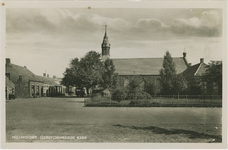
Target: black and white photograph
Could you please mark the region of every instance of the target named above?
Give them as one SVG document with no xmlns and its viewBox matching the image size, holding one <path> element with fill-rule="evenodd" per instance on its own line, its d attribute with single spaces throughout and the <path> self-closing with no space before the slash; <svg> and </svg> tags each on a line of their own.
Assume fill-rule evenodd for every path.
<svg viewBox="0 0 228 150">
<path fill-rule="evenodd" d="M 4 109 L 4 136 L 6 144 L 23 143 L 123 143 L 139 143 L 143 144 L 150 143 L 186 143 L 191 144 L 198 143 L 209 145 L 226 143 L 226 122 L 223 111 L 226 106 L 226 97 L 224 86 L 224 70 L 226 73 L 226 49 L 225 45 L 226 31 L 224 24 L 226 16 L 224 7 L 172 7 L 168 8 L 154 7 L 127 7 L 99 8 L 90 6 L 86 7 L 30 7 L 7 7 L 7 2 L 0 7 L 5 7 L 4 12 L 5 21 L 3 29 L 5 33 L 4 50 L 5 55 L 1 56 L 4 70 L 1 74 L 5 84 L 2 96 L 2 102 Z"/>
</svg>

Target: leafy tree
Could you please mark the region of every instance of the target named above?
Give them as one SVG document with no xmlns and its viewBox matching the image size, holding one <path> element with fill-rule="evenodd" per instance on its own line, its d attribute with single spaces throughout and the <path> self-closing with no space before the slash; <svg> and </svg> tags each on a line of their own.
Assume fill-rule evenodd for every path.
<svg viewBox="0 0 228 150">
<path fill-rule="evenodd" d="M 206 73 L 203 75 L 202 80 L 206 82 L 210 93 L 211 93 L 215 92 L 213 90 L 213 86 L 218 86 L 218 94 L 222 94 L 222 61 L 211 61 L 207 67 Z"/>
<path fill-rule="evenodd" d="M 114 73 L 115 71 L 115 67 L 112 60 L 108 58 L 108 59 L 105 60 L 104 65 L 104 72 L 102 76 L 103 82 L 103 84 L 102 84 L 104 88 L 113 89 L 117 86 L 118 78 L 118 74 Z"/>
<path fill-rule="evenodd" d="M 162 87 L 161 92 L 163 94 L 178 94 L 179 96 L 179 92 L 181 92 L 187 89 L 187 82 L 184 77 L 180 74 L 176 74 L 175 63 L 174 63 L 170 53 L 167 51 L 165 56 L 164 57 L 163 64 L 163 68 L 160 70 L 161 86 Z"/>
<path fill-rule="evenodd" d="M 84 57 L 79 60 L 78 58 L 75 58 L 70 61 L 69 68 L 66 68 L 66 70 L 63 75 L 62 84 L 67 86 L 71 85 L 80 88 L 86 87 L 87 90 L 87 94 L 89 88 L 93 89 L 96 85 L 102 86 L 105 88 L 114 88 L 117 83 L 118 78 L 118 74 L 115 74 L 115 68 L 113 63 L 112 60 L 108 59 L 104 62 L 100 59 L 101 55 L 98 53 L 94 51 L 89 51 Z"/>
<path fill-rule="evenodd" d="M 84 56 L 86 57 L 81 58 L 80 62 L 80 66 L 78 71 L 80 71 L 79 76 L 82 81 L 82 85 L 88 90 L 89 88 L 93 88 L 93 87 L 102 83 L 103 82 L 102 75 L 104 70 L 103 64 L 100 59 L 100 54 L 94 51 L 90 51 Z"/>
<path fill-rule="evenodd" d="M 181 75 L 183 74 L 178 74 L 174 76 L 173 81 L 173 91 L 174 93 L 179 95 L 179 92 L 181 92 L 187 89 L 187 83 L 186 79 Z"/>
<path fill-rule="evenodd" d="M 149 80 L 147 80 L 145 84 L 145 90 L 144 88 L 145 92 L 146 92 L 150 94 L 151 95 L 155 95 L 157 91 L 156 92 L 156 87 L 154 83 Z"/>
<path fill-rule="evenodd" d="M 170 53 L 168 52 L 170 51 L 167 51 L 165 56 L 164 57 L 163 63 L 163 67 L 160 71 L 161 84 L 162 90 L 161 88 L 161 93 L 166 94 L 171 94 L 173 93 L 172 89 L 173 91 L 173 80 L 176 74 L 175 65 L 175 63 L 174 63 Z"/>
<path fill-rule="evenodd" d="M 134 95 L 132 96 L 136 99 L 138 93 L 142 91 L 141 83 L 145 81 L 143 79 L 142 77 L 137 75 L 138 76 L 134 76 L 131 78 L 129 78 L 129 84 L 127 86 L 129 96 L 130 95 Z"/>
<path fill-rule="evenodd" d="M 73 59 L 71 60 L 69 66 L 71 67 L 67 68 L 66 69 L 63 75 L 64 75 L 64 76 L 61 82 L 62 85 L 69 86 L 71 85 L 72 86 L 82 87 L 82 82 L 80 78 L 78 77 L 80 77 L 79 72 L 80 74 L 79 67 L 80 69 L 80 64 L 78 58 Z"/>
</svg>

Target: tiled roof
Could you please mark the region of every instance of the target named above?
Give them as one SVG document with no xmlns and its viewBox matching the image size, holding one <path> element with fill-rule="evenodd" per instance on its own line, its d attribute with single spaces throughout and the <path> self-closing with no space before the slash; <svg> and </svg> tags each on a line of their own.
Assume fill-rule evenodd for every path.
<svg viewBox="0 0 228 150">
<path fill-rule="evenodd" d="M 163 68 L 163 58 L 127 58 L 125 59 L 112 59 L 115 66 L 116 73 L 119 73 L 119 75 L 132 75 L 136 74 L 145 75 L 159 75 L 159 71 Z M 176 66 L 176 69 L 177 73 L 180 73 L 187 69 L 187 66 L 185 62 L 183 57 L 174 57 L 173 60 Z"/>
<path fill-rule="evenodd" d="M 15 87 L 14 83 L 6 77 L 5 76 L 5 81 L 6 87 Z"/>
<path fill-rule="evenodd" d="M 204 63 L 199 63 L 197 64 L 192 66 L 187 69 L 183 72 L 184 77 L 187 78 L 195 76 L 201 76 L 206 72 L 207 68 L 206 66 L 208 66 Z"/>
<path fill-rule="evenodd" d="M 30 71 L 30 70 L 25 67 L 19 66 L 14 64 L 10 64 L 11 67 L 16 71 L 18 75 L 21 75 L 23 80 L 28 80 L 29 79 L 35 81 L 40 81 L 37 77 L 36 79 L 36 75 Z"/>
<path fill-rule="evenodd" d="M 46 77 L 36 75 L 36 77 L 40 80 L 44 82 L 44 84 L 48 84 L 54 86 L 58 86 L 60 85 L 56 83 L 54 79 Z"/>
</svg>

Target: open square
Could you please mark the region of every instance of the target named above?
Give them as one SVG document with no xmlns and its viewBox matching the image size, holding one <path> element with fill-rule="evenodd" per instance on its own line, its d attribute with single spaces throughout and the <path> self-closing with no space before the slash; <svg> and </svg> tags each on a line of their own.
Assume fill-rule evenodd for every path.
<svg viewBox="0 0 228 150">
<path fill-rule="evenodd" d="M 222 142 L 222 125 L 221 121 L 222 113 L 222 108 L 198 108 L 190 107 L 186 108 L 158 107 L 150 107 L 146 108 L 134 107 L 84 107 L 84 98 L 39 98 L 35 99 L 19 99 L 6 101 L 6 141 L 9 142 L 58 142 L 65 142 L 69 143 L 73 142 L 104 143 L 163 143 L 201 143 Z M 75 137 L 74 139 L 53 139 L 58 136 Z M 25 135 L 30 138 L 25 139 Z M 33 139 L 34 135 L 38 138 Z"/>
</svg>

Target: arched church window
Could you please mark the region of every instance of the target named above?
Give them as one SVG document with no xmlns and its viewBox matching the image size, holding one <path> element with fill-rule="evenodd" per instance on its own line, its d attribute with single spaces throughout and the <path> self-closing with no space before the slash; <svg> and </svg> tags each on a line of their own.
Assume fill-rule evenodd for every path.
<svg viewBox="0 0 228 150">
<path fill-rule="evenodd" d="M 126 87 L 129 83 L 129 79 L 125 79 L 124 82 L 124 87 Z"/>
<path fill-rule="evenodd" d="M 139 85 L 141 90 L 145 90 L 144 89 L 145 82 L 143 80 Z"/>
<path fill-rule="evenodd" d="M 155 84 L 158 90 L 159 89 L 161 88 L 161 82 L 159 78 L 157 78 Z"/>
</svg>

